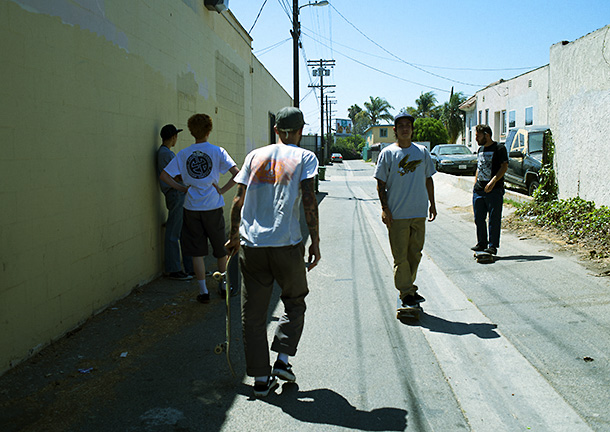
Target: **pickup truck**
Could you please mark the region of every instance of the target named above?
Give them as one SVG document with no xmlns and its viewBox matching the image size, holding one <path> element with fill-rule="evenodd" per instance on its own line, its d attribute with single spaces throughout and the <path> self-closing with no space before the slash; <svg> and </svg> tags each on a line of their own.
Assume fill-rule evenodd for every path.
<svg viewBox="0 0 610 432">
<path fill-rule="evenodd" d="M 542 162 L 544 135 L 549 128 L 548 126 L 528 126 L 530 127 L 516 128 L 509 130 L 505 144 L 509 156 L 508 167 L 505 177 L 506 181 L 516 186 L 527 190 L 528 194 L 532 195 L 539 185 L 539 172 Z"/>
</svg>

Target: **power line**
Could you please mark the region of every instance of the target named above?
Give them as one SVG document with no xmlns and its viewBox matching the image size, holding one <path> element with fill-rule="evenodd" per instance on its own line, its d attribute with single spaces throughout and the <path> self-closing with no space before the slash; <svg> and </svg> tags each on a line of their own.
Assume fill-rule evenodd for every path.
<svg viewBox="0 0 610 432">
<path fill-rule="evenodd" d="M 262 12 L 262 11 L 268 0 L 264 0 L 264 1 L 253 24 L 248 33 L 249 34 L 251 33 L 259 18 Z"/>
<path fill-rule="evenodd" d="M 538 66 L 519 67 L 507 68 L 475 68 L 455 67 L 431 65 L 412 63 L 417 66 L 438 69 L 452 70 L 463 71 L 474 71 L 487 72 L 510 71 L 529 70 L 537 68 Z M 334 49 L 332 45 L 338 45 L 353 51 L 388 61 L 403 62 L 402 60 L 379 55 L 357 49 L 341 43 L 337 42 L 331 38 L 327 38 L 321 34 L 316 34 L 317 36 L 330 42 L 331 46 L 325 45 L 332 50 Z M 303 29 L 315 34 L 314 31 L 306 27 L 302 26 Z M 316 40 L 316 42 L 322 44 L 322 43 Z"/>
<path fill-rule="evenodd" d="M 456 83 L 474 87 L 482 87 L 483 85 L 479 84 L 475 84 L 463 82 L 449 78 L 443 76 L 426 70 L 395 55 L 380 45 L 365 34 L 353 24 L 335 8 L 333 4 L 329 3 L 330 6 L 351 26 L 363 36 L 368 40 L 393 57 L 406 64 L 425 73 L 429 74 L 436 77 Z"/>
</svg>

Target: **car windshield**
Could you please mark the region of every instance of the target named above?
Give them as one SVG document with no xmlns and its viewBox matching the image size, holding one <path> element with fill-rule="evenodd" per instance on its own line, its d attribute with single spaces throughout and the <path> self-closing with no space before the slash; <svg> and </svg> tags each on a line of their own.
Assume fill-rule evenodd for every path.
<svg viewBox="0 0 610 432">
<path fill-rule="evenodd" d="M 441 147 L 439 150 L 439 154 L 442 155 L 459 155 L 472 154 L 470 150 L 467 147 L 463 146 L 449 146 L 445 147 Z"/>
<path fill-rule="evenodd" d="M 543 151 L 543 142 L 544 134 L 542 133 L 531 133 L 529 136 L 529 140 L 528 144 L 530 153 Z"/>
</svg>

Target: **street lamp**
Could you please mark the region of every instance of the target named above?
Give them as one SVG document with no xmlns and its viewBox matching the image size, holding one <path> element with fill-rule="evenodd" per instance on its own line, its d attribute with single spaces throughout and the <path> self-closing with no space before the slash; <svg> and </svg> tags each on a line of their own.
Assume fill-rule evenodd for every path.
<svg viewBox="0 0 610 432">
<path fill-rule="evenodd" d="M 299 62 L 298 58 L 299 46 L 300 30 L 299 13 L 301 8 L 309 6 L 325 6 L 330 3 L 326 0 L 316 1 L 312 3 L 311 2 L 302 6 L 298 6 L 298 0 L 293 0 L 293 28 L 291 33 L 293 38 L 293 99 L 294 107 L 299 107 L 299 101 L 300 97 L 299 92 Z"/>
</svg>

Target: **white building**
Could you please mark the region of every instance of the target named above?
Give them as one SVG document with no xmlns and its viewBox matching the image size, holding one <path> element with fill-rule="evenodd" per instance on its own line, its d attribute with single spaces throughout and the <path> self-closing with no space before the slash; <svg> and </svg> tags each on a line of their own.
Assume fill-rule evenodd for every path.
<svg viewBox="0 0 610 432">
<path fill-rule="evenodd" d="M 491 127 L 494 141 L 504 142 L 509 128 L 537 125 L 548 125 L 549 87 L 549 64 L 541 67 L 508 80 L 500 80 L 491 84 L 479 91 L 460 106 L 461 110 L 465 112 L 465 119 L 466 133 L 462 140 L 469 147 L 476 147 L 475 138 L 475 128 L 477 124 L 485 124 Z"/>
</svg>

